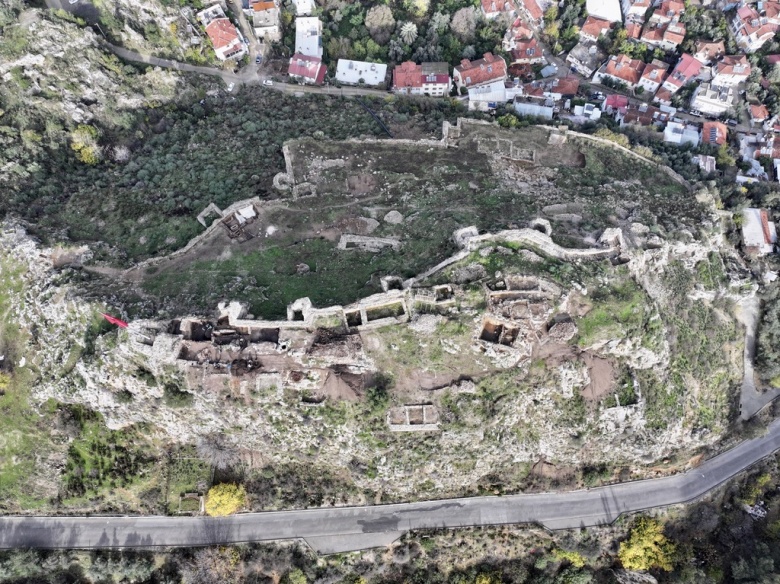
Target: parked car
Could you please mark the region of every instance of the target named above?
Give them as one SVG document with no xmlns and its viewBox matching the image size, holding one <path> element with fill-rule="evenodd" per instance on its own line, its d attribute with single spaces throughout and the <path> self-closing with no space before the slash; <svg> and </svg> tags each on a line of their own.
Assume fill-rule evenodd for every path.
<svg viewBox="0 0 780 584">
<path fill-rule="evenodd" d="M 263 81 L 263 85 L 270 86 L 272 86 L 274 81 L 267 79 Z"/>
<path fill-rule="evenodd" d="M 729 119 L 726 123 L 730 126 L 736 126 L 738 125 L 738 121 L 733 119 Z"/>
<path fill-rule="evenodd" d="M 228 85 L 227 90 L 228 92 L 232 92 L 235 86 L 235 83 L 232 82 Z"/>
<path fill-rule="evenodd" d="M 258 56 L 260 55 L 256 56 L 255 63 L 257 64 L 261 64 L 262 62 L 262 56 Z"/>
</svg>

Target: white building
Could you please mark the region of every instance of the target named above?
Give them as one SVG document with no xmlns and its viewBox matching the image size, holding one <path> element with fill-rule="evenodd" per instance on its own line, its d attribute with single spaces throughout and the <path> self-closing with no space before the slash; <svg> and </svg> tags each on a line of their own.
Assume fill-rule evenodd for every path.
<svg viewBox="0 0 780 584">
<path fill-rule="evenodd" d="M 314 9 L 315 5 L 314 0 L 293 0 L 293 4 L 295 5 L 296 9 L 296 16 L 303 16 L 310 15 Z"/>
<path fill-rule="evenodd" d="M 695 146 L 699 145 L 700 137 L 698 128 L 681 123 L 670 121 L 664 130 L 664 142 L 680 145 L 689 144 Z"/>
<path fill-rule="evenodd" d="M 368 85 L 376 86 L 385 82 L 387 69 L 387 65 L 383 64 L 355 61 L 344 59 L 339 59 L 337 65 L 336 76 L 336 80 L 342 83 L 354 85 L 361 83 Z"/>
<path fill-rule="evenodd" d="M 701 83 L 695 90 L 691 98 L 690 107 L 691 110 L 697 110 L 703 114 L 713 116 L 718 116 L 726 112 L 734 106 L 735 94 L 733 87 L 719 87 L 715 86 L 710 83 Z"/>
<path fill-rule="evenodd" d="M 774 247 L 777 241 L 776 227 L 774 222 L 769 221 L 769 216 L 767 210 L 754 208 L 746 208 L 743 212 L 743 221 L 742 230 L 743 242 L 747 252 L 760 256 L 769 254 L 774 252 Z"/>
<path fill-rule="evenodd" d="M 622 21 L 622 15 L 621 11 L 620 0 L 586 0 L 586 7 L 588 15 L 606 20 L 610 22 L 618 22 Z"/>
<path fill-rule="evenodd" d="M 574 116 L 582 118 L 585 120 L 594 121 L 600 119 L 602 111 L 595 105 L 591 103 L 587 103 L 584 105 L 578 105 L 574 107 L 573 112 Z"/>
<path fill-rule="evenodd" d="M 319 18 L 313 17 L 298 17 L 296 20 L 296 30 L 295 53 L 321 58 L 323 54 L 322 41 L 322 23 Z"/>
<path fill-rule="evenodd" d="M 566 62 L 569 63 L 574 71 L 588 78 L 603 64 L 607 57 L 606 53 L 602 52 L 594 42 L 581 41 L 569 52 L 566 58 Z"/>
<path fill-rule="evenodd" d="M 453 80 L 460 91 L 463 87 L 468 91 L 469 99 L 469 108 L 484 110 L 507 101 L 507 94 L 505 83 L 507 76 L 507 65 L 503 58 L 486 52 L 482 58 L 474 61 L 462 60 L 460 65 L 454 68 Z"/>
<path fill-rule="evenodd" d="M 277 42 L 281 40 L 280 13 L 278 8 L 272 0 L 251 3 L 251 15 L 254 32 L 258 39 L 270 42 Z"/>
<path fill-rule="evenodd" d="M 520 101 L 516 101 L 514 105 L 516 112 L 521 115 L 528 116 L 541 117 L 549 120 L 553 118 L 554 108 L 532 102 Z"/>
</svg>

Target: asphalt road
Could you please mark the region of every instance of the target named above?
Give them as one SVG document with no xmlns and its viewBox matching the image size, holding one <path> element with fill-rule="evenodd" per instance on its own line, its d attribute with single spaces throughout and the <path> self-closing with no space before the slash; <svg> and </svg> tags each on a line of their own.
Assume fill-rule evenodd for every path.
<svg viewBox="0 0 780 584">
<path fill-rule="evenodd" d="M 332 508 L 243 514 L 224 518 L 146 516 L 136 517 L 0 517 L 0 548 L 114 548 L 160 546 L 192 546 L 300 538 L 307 540 L 317 550 L 327 552 L 357 550 L 389 543 L 408 530 L 416 529 L 529 523 L 537 522 L 551 529 L 579 528 L 612 523 L 620 514 L 687 502 L 697 498 L 780 448 L 780 419 L 772 424 L 765 436 L 747 441 L 685 473 L 658 479 L 622 483 L 590 490 L 497 497 L 479 497 L 404 504 Z"/>
</svg>

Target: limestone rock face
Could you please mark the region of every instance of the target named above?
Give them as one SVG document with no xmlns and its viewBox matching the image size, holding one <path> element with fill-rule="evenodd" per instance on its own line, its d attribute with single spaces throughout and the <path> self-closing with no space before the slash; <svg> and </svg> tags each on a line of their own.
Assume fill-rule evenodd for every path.
<svg viewBox="0 0 780 584">
<path fill-rule="evenodd" d="M 309 327 L 308 314 L 317 310 L 303 299 L 290 305 L 290 321 L 302 315 L 301 327 L 260 326 L 249 349 L 220 329 L 225 321 L 252 321 L 245 305 L 224 302 L 215 313 L 174 323 L 135 320 L 126 328 L 96 338 L 94 355 L 79 358 L 70 372 L 63 368 L 99 307 L 84 299 L 69 279 L 73 265 L 88 263 L 88 250 L 77 248 L 42 249 L 21 226 L 5 222 L 0 230 L 0 255 L 23 268 L 25 287 L 16 301 L 20 326 L 30 330 L 38 322 L 36 344 L 27 350 L 25 366 L 37 368 L 41 375 L 32 397 L 39 405 L 50 399 L 84 405 L 100 412 L 112 429 L 144 422 L 171 442 L 194 443 L 206 436 L 226 434 L 253 465 L 308 461 L 315 451 L 318 464 L 331 468 L 349 468 L 353 461 L 376 460 L 376 474 L 354 473 L 355 486 L 411 499 L 419 494 L 408 473 L 423 473 L 442 494 L 461 492 L 497 470 L 543 459 L 570 466 L 596 461 L 642 466 L 679 450 L 700 447 L 718 439 L 718 431 L 696 432 L 681 419 L 658 431 L 646 423 L 647 402 L 642 384 L 635 381 L 635 403 L 621 403 L 622 397 L 608 388 L 610 362 L 639 371 L 668 370 L 671 350 L 664 336 L 649 344 L 619 335 L 587 346 L 579 345 L 577 320 L 588 314 L 594 293 L 573 282 L 570 287 L 526 274 L 488 275 L 485 267 L 466 258 L 452 266 L 453 279 L 468 282 L 485 278 L 482 286 L 388 289 L 373 305 L 322 311 L 317 325 Z M 380 452 L 362 417 L 371 376 L 383 371 L 396 373 L 392 407 L 431 404 L 437 412 L 437 429 L 423 460 L 414 449 L 390 447 Z M 659 307 L 673 301 L 659 276 L 673 260 L 692 270 L 717 247 L 715 243 L 663 242 L 659 249 L 646 250 L 636 242 L 622 241 L 621 252 L 629 259 L 624 268 L 652 299 L 650 323 L 657 319 Z M 407 321 L 348 335 L 348 329 L 371 319 L 394 319 L 402 296 L 437 309 L 413 311 Z M 171 386 L 192 394 L 191 406 L 175 407 L 166 402 L 166 392 Z M 198 327 L 211 326 L 220 343 L 199 341 Z M 500 246 L 517 256 L 541 258 L 544 252 Z M 587 407 L 576 408 L 578 398 L 599 394 Z M 483 242 L 497 255 L 497 242 Z M 697 290 L 703 302 L 709 292 Z"/>
<path fill-rule="evenodd" d="M 403 223 L 404 219 L 401 213 L 395 210 L 392 210 L 386 214 L 383 219 L 387 223 L 393 225 L 397 225 Z"/>
</svg>

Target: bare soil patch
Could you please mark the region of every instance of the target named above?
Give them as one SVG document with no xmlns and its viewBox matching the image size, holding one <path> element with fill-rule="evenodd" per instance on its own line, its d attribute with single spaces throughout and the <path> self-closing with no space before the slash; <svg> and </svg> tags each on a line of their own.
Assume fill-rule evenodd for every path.
<svg viewBox="0 0 780 584">
<path fill-rule="evenodd" d="M 616 373 L 612 362 L 606 359 L 599 357 L 587 352 L 583 352 L 580 356 L 587 366 L 590 378 L 590 382 L 583 390 L 582 394 L 585 399 L 592 402 L 597 401 L 609 394 L 614 389 L 616 378 Z"/>
</svg>

